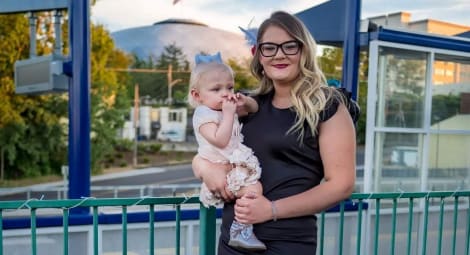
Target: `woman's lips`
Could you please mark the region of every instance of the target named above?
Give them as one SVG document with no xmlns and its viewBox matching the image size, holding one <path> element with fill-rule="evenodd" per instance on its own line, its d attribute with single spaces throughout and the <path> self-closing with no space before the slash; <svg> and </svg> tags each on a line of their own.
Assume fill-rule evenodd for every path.
<svg viewBox="0 0 470 255">
<path fill-rule="evenodd" d="M 286 68 L 288 65 L 286 64 L 275 64 L 277 65 L 273 65 L 273 67 L 280 69 Z"/>
</svg>

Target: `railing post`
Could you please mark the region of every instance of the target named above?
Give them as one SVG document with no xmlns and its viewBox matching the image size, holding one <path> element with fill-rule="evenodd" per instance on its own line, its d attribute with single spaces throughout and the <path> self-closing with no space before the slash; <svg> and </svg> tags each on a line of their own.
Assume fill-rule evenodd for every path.
<svg viewBox="0 0 470 255">
<path fill-rule="evenodd" d="M 200 222 L 199 243 L 199 255 L 215 255 L 216 240 L 216 208 L 212 207 L 206 208 L 201 203 L 200 207 L 199 224 Z"/>
</svg>

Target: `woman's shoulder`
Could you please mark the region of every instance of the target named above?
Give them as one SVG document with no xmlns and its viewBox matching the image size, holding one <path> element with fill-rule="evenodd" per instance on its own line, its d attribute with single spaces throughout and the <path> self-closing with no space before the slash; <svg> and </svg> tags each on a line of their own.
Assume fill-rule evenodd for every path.
<svg viewBox="0 0 470 255">
<path fill-rule="evenodd" d="M 349 112 L 352 118 L 354 123 L 356 123 L 359 117 L 360 111 L 358 104 L 352 99 L 351 94 L 345 88 L 325 87 L 321 87 L 324 93 L 327 100 L 325 106 L 324 110 L 322 111 L 320 116 L 322 121 L 326 121 L 332 117 L 337 111 L 340 104 L 345 105 Z"/>
<path fill-rule="evenodd" d="M 256 100 L 258 104 L 261 104 L 266 102 L 270 102 L 272 99 L 274 92 L 274 90 L 273 90 L 266 92 L 262 94 L 260 93 L 252 95 L 252 97 Z"/>
</svg>

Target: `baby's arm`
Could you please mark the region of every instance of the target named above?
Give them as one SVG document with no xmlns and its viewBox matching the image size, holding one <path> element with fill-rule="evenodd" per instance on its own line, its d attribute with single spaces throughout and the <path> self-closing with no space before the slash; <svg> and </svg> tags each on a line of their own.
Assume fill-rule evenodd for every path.
<svg viewBox="0 0 470 255">
<path fill-rule="evenodd" d="M 219 148 L 223 148 L 227 146 L 229 142 L 232 135 L 233 125 L 234 121 L 234 117 L 236 106 L 235 102 L 228 100 L 224 100 L 222 108 L 222 118 L 221 122 L 217 124 L 213 122 L 206 123 L 200 126 L 199 129 L 200 134 L 211 144 Z"/>
<path fill-rule="evenodd" d="M 255 99 L 249 96 L 247 96 L 241 93 L 237 93 L 236 95 L 237 105 L 237 112 L 238 116 L 244 116 L 250 113 L 253 113 L 258 111 L 258 104 L 255 100 Z"/>
</svg>

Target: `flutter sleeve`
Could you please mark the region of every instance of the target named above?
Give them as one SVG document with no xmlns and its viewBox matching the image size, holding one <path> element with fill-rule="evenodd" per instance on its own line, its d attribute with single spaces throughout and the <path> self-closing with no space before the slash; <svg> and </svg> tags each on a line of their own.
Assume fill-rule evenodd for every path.
<svg viewBox="0 0 470 255">
<path fill-rule="evenodd" d="M 193 116 L 193 129 L 198 130 L 201 125 L 212 122 L 218 124 L 220 121 L 220 114 L 218 114 L 218 112 L 211 109 L 205 106 L 198 106 L 195 110 Z"/>
<path fill-rule="evenodd" d="M 320 114 L 320 121 L 323 122 L 328 120 L 337 112 L 339 104 L 340 104 L 340 100 L 339 96 L 335 95 L 338 93 L 334 93 L 329 99 L 326 104 L 324 109 L 323 110 Z M 326 93 L 333 93 L 332 91 L 328 91 L 327 89 Z"/>
<path fill-rule="evenodd" d="M 320 113 L 321 121 L 326 121 L 333 116 L 336 112 L 338 108 L 339 104 L 343 103 L 346 107 L 351 116 L 353 123 L 357 123 L 360 116 L 360 110 L 359 106 L 356 101 L 351 98 L 351 93 L 343 88 L 331 90 L 326 90 L 325 93 L 334 93 L 329 99 L 326 105 L 324 110 Z"/>
</svg>

